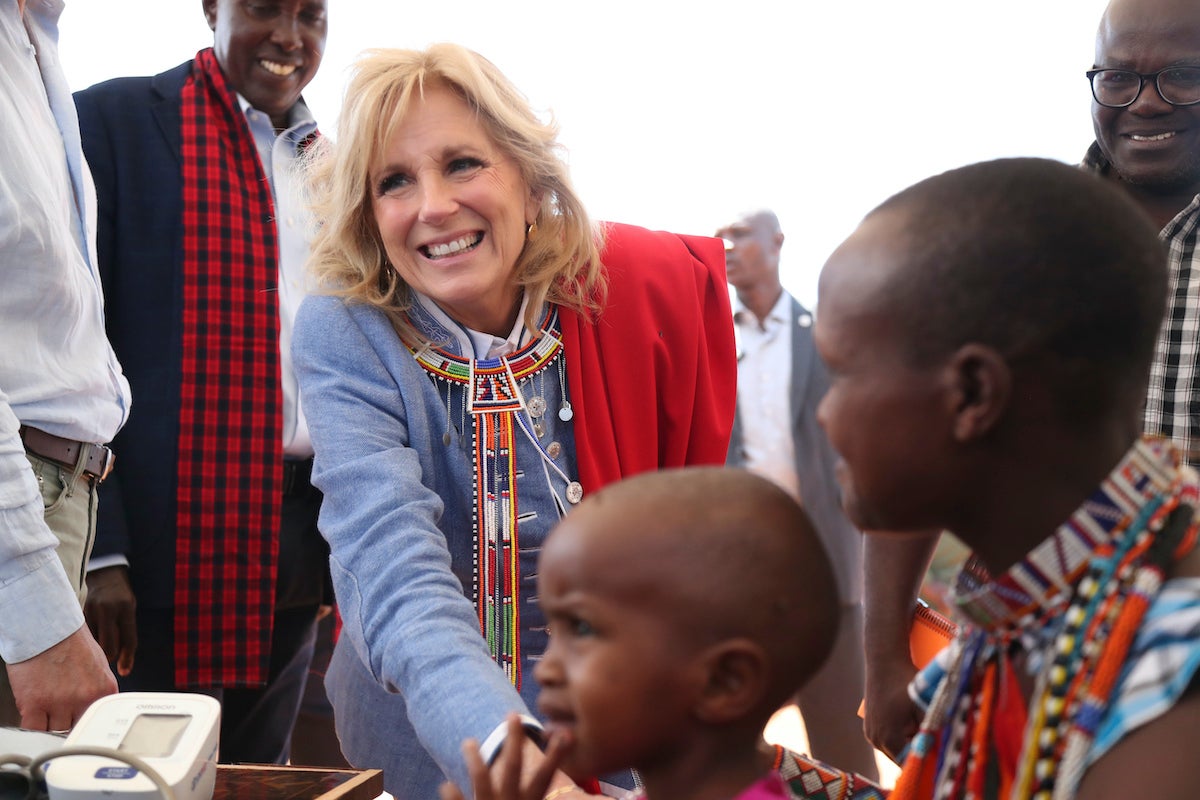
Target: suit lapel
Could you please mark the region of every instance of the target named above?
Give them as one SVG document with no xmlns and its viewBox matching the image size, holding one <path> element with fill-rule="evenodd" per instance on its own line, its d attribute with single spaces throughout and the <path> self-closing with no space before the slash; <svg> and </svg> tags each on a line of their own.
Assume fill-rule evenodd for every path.
<svg viewBox="0 0 1200 800">
<path fill-rule="evenodd" d="M 808 377 L 811 373 L 811 361 L 814 356 L 814 350 L 807 340 L 811 333 L 810 326 L 800 325 L 801 316 L 807 314 L 793 297 L 789 317 L 789 324 L 791 335 L 792 356 L 789 397 L 789 404 L 793 430 L 798 430 L 804 410 L 804 400 L 807 390 Z"/>
<path fill-rule="evenodd" d="M 190 61 L 181 66 L 153 77 L 151 81 L 151 87 L 155 97 L 151 105 L 152 112 L 161 133 L 168 145 L 177 163 L 181 163 L 181 114 L 180 91 L 191 69 Z"/>
</svg>

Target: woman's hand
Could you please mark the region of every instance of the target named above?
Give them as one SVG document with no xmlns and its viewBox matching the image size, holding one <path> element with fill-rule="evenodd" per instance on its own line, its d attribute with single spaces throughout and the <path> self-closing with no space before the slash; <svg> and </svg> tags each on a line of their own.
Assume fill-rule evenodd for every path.
<svg viewBox="0 0 1200 800">
<path fill-rule="evenodd" d="M 472 784 L 475 800 L 582 800 L 591 796 L 557 768 L 570 748 L 571 742 L 566 736 L 556 733 L 551 735 L 545 752 L 541 751 L 526 735 L 518 715 L 511 715 L 508 720 L 506 737 L 500 753 L 490 768 L 484 762 L 477 742 L 470 738 L 463 743 L 462 749 Z M 442 784 L 440 792 L 442 800 L 464 800 L 462 792 L 450 781 Z"/>
</svg>

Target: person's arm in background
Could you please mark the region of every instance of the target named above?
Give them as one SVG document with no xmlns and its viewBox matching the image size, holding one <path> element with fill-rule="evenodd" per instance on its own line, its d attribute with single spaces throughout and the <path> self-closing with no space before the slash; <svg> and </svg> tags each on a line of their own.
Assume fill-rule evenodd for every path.
<svg viewBox="0 0 1200 800">
<path fill-rule="evenodd" d="M 85 627 L 79 603 L 56 552 L 58 541 L 45 522 L 43 501 L 20 438 L 19 423 L 0 386 L 0 656 L 4 659 L 23 727 L 38 730 L 68 730 L 94 700 L 117 691 L 116 682 L 99 647 Z"/>
<path fill-rule="evenodd" d="M 911 621 L 924 575 L 938 540 L 938 533 L 912 534 L 867 533 L 864 554 L 864 646 L 866 658 L 866 679 L 864 732 L 871 743 L 894 760 L 917 732 L 922 714 L 907 694 L 907 686 L 917 672 L 911 661 L 909 638 Z"/>
</svg>

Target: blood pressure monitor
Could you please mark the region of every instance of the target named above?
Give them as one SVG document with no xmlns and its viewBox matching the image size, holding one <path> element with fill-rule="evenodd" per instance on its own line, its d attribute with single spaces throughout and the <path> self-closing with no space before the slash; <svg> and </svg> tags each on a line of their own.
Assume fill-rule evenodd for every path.
<svg viewBox="0 0 1200 800">
<path fill-rule="evenodd" d="M 219 731 L 220 705 L 213 697 L 198 694 L 129 692 L 105 696 L 91 705 L 77 723 L 63 745 L 64 751 L 79 747 L 102 747 L 141 759 L 171 787 L 177 800 L 210 800 L 214 790 Z M 48 764 L 45 775 L 50 800 L 146 800 L 159 797 L 160 793 L 154 782 L 142 770 L 113 758 L 91 755 L 64 755 Z"/>
</svg>

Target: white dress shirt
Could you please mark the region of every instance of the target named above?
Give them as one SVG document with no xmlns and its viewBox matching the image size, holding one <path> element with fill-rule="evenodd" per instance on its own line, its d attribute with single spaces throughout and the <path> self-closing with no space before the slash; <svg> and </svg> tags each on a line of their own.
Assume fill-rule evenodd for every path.
<svg viewBox="0 0 1200 800">
<path fill-rule="evenodd" d="M 23 20 L 16 0 L 0 0 L 0 201 L 0 658 L 15 663 L 35 656 L 77 630 L 83 622 L 80 606 L 55 553 L 58 541 L 44 522 L 42 498 L 18 433 L 21 423 L 65 438 L 94 443 L 110 442 L 126 419 L 131 404 L 129 388 L 105 334 L 102 294 L 95 259 L 95 192 L 83 158 L 75 108 L 57 53 L 57 21 L 63 9 L 63 0 L 29 0 Z"/>
<path fill-rule="evenodd" d="M 791 428 L 790 389 L 792 358 L 792 337 L 790 327 L 791 298 L 786 292 L 782 293 L 761 324 L 754 313 L 735 300 L 735 330 L 738 340 L 738 411 L 742 434 L 742 446 L 746 468 L 774 482 L 799 501 L 801 497 L 801 489 L 796 471 L 795 451 Z"/>
<path fill-rule="evenodd" d="M 300 403 L 299 390 L 291 355 L 292 334 L 296 313 L 302 300 L 313 288 L 305 267 L 309 255 L 312 224 L 307 207 L 298 149 L 301 142 L 318 128 L 306 104 L 298 102 L 291 111 L 287 129 L 276 134 L 268 115 L 252 107 L 239 94 L 238 98 L 255 142 L 259 158 L 271 186 L 275 211 L 279 256 L 280 361 L 283 398 L 283 448 L 286 456 L 305 459 L 314 455 L 307 424 Z"/>
</svg>

